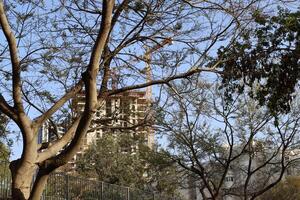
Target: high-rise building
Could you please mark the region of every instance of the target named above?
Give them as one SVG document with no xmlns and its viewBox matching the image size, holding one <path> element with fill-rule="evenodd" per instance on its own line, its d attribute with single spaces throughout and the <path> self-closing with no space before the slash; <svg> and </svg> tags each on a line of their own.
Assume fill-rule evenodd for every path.
<svg viewBox="0 0 300 200">
<path fill-rule="evenodd" d="M 113 95 L 104 100 L 99 108 L 96 113 L 84 140 L 84 144 L 81 149 L 70 163 L 74 169 L 76 159 L 81 156 L 88 147 L 99 138 L 101 138 L 103 134 L 114 134 L 117 138 L 120 132 L 129 134 L 134 137 L 136 135 L 142 136 L 146 145 L 150 148 L 153 148 L 154 144 L 154 132 L 152 124 L 153 122 L 152 118 L 153 114 L 150 109 L 151 107 L 151 100 L 149 100 L 149 96 L 146 91 L 130 91 L 115 95 Z M 78 115 L 81 114 L 84 108 L 84 95 L 78 95 L 73 102 L 73 107 Z M 126 146 L 126 144 L 122 150 L 124 152 L 131 153 L 135 153 L 137 151 L 138 145 L 134 145 Z"/>
<path fill-rule="evenodd" d="M 138 135 L 144 138 L 144 142 L 149 148 L 153 148 L 154 144 L 154 132 L 152 122 L 153 124 L 153 112 L 151 112 L 151 100 L 147 91 L 142 91 L 134 90 L 111 96 L 104 100 L 96 113 L 84 140 L 84 144 L 79 151 L 69 163 L 69 167 L 74 168 L 75 166 L 75 162 L 93 142 L 100 138 L 105 134 L 112 134 L 118 137 L 119 133 L 122 132 L 133 136 Z M 65 133 L 62 127 L 67 127 L 67 125 L 57 127 L 55 132 L 49 121 L 40 128 L 38 139 L 39 143 L 48 143 Z M 84 108 L 84 94 L 80 94 L 75 98 L 73 100 L 73 110 L 77 116 L 81 114 Z M 131 145 L 129 146 L 125 145 L 122 149 L 123 152 L 134 153 L 137 151 L 138 145 Z"/>
<path fill-rule="evenodd" d="M 67 128 L 69 124 L 69 120 L 61 122 L 58 125 L 51 121 L 47 120 L 41 127 L 38 132 L 38 144 L 43 144 L 48 143 L 57 139 L 58 138 L 60 138 L 67 130 Z"/>
</svg>

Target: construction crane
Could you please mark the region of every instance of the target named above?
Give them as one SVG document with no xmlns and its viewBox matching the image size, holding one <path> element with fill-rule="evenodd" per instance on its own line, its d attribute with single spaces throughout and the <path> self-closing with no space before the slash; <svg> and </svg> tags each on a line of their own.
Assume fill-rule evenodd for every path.
<svg viewBox="0 0 300 200">
<path fill-rule="evenodd" d="M 148 48 L 147 46 L 147 50 L 143 57 L 146 63 L 146 66 L 143 71 L 145 72 L 147 82 L 150 82 L 152 79 L 151 69 L 150 65 L 151 61 L 151 54 L 156 51 L 165 46 L 165 45 L 172 44 L 172 38 L 165 38 L 161 43 L 157 44 L 151 48 Z M 110 69 L 110 73 L 112 81 L 111 85 L 113 90 L 117 89 L 118 79 L 118 75 L 115 68 L 111 68 L 113 69 Z M 152 93 L 152 87 L 150 86 L 149 85 L 146 89 L 146 100 L 147 98 L 150 102 L 151 101 Z"/>
<path fill-rule="evenodd" d="M 160 43 L 156 45 L 149 49 L 149 47 L 147 50 L 144 56 L 144 60 L 146 61 L 145 74 L 146 72 L 146 81 L 148 82 L 152 81 L 152 76 L 150 64 L 151 62 L 151 54 L 156 51 L 165 46 L 165 45 L 169 45 L 172 44 L 172 38 L 166 38 Z M 146 98 L 150 103 L 152 96 L 152 86 L 148 86 L 146 89 Z"/>
</svg>

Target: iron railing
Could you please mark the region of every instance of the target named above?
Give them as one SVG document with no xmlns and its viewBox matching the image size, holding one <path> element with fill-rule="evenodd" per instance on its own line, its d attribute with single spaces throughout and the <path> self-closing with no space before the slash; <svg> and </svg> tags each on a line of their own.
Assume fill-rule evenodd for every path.
<svg viewBox="0 0 300 200">
<path fill-rule="evenodd" d="M 5 199 L 9 197 L 10 197 L 11 193 L 11 179 L 9 167 L 9 163 L 5 161 L 0 161 L 0 199 Z"/>
<path fill-rule="evenodd" d="M 180 198 L 156 193 L 141 190 L 133 188 L 116 185 L 103 182 L 95 180 L 88 179 L 70 175 L 65 173 L 53 173 L 49 176 L 47 184 L 43 193 L 42 200 L 180 200 Z M 8 163 L 2 162 L 0 160 L 0 199 L 9 199 L 11 196 L 11 177 L 10 172 L 8 167 Z"/>
</svg>

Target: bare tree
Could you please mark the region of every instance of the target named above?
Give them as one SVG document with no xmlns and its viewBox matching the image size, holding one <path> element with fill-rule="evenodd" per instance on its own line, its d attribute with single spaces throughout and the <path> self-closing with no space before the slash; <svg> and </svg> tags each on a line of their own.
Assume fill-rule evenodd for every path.
<svg viewBox="0 0 300 200">
<path fill-rule="evenodd" d="M 218 85 L 195 81 L 188 84 L 184 81 L 173 85 L 177 92 L 177 96 L 171 89 L 163 108 L 159 108 L 162 116 L 157 123 L 162 135 L 167 135 L 169 139 L 168 151 L 173 154 L 172 159 L 191 174 L 200 193 L 204 199 L 222 199 L 226 196 L 233 196 L 238 199 L 255 199 L 279 183 L 285 174 L 287 169 L 298 161 L 299 156 L 290 156 L 294 149 L 299 147 L 299 102 L 295 99 L 290 114 L 282 114 L 272 115 L 268 108 L 259 106 L 258 102 L 245 95 L 235 95 L 232 102 L 226 102 L 223 91 L 217 90 Z"/>
<path fill-rule="evenodd" d="M 79 149 L 88 130 L 94 114 L 99 107 L 107 97 L 130 90 L 143 88 L 153 85 L 166 84 L 177 79 L 186 78 L 192 75 L 205 72 L 220 73 L 216 68 L 225 58 L 210 62 L 215 50 L 221 44 L 229 46 L 251 21 L 251 12 L 260 9 L 260 5 L 266 7 L 267 3 L 253 0 L 236 2 L 230 1 L 179 1 L 150 0 L 120 1 L 108 0 L 98 1 L 94 0 L 46 1 L 39 0 L 27 1 L 4 1 L 0 0 L 0 25 L 2 30 L 1 41 L 5 41 L 0 44 L 1 82 L 0 110 L 12 120 L 20 130 L 23 141 L 23 150 L 21 158 L 11 162 L 13 199 L 39 199 L 50 173 L 70 160 Z M 80 93 L 84 93 L 85 104 L 83 113 L 74 119 L 63 136 L 58 138 L 46 147 L 42 147 L 37 143 L 38 131 L 46 121 L 67 118 L 72 106 L 72 99 Z M 166 39 L 171 40 L 173 45 L 161 48 L 150 55 L 148 50 L 157 45 L 163 45 Z M 112 74 L 113 67 L 118 75 L 117 88 L 111 88 L 109 84 Z M 145 63 L 152 66 L 152 73 L 144 73 Z"/>
</svg>

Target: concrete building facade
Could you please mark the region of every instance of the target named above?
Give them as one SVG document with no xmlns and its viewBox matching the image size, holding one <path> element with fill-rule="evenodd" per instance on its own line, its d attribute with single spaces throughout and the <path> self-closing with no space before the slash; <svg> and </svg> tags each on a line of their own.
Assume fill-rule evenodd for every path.
<svg viewBox="0 0 300 200">
<path fill-rule="evenodd" d="M 117 95 L 113 95 L 102 101 L 101 105 L 97 111 L 91 124 L 90 129 L 87 134 L 84 140 L 84 144 L 81 149 L 70 163 L 74 169 L 76 159 L 84 154 L 84 152 L 89 146 L 91 144 L 104 135 L 102 134 L 112 134 L 117 137 L 119 132 L 125 132 L 133 136 L 136 135 L 143 136 L 145 144 L 150 148 L 153 148 L 154 144 L 154 132 L 152 122 L 153 124 L 153 114 L 150 109 L 151 105 L 151 102 L 148 97 L 146 91 L 129 91 Z M 73 102 L 73 106 L 76 114 L 80 115 L 84 108 L 84 95 L 78 95 Z M 123 151 L 129 153 L 134 153 L 137 149 L 137 145 L 124 147 Z"/>
</svg>

